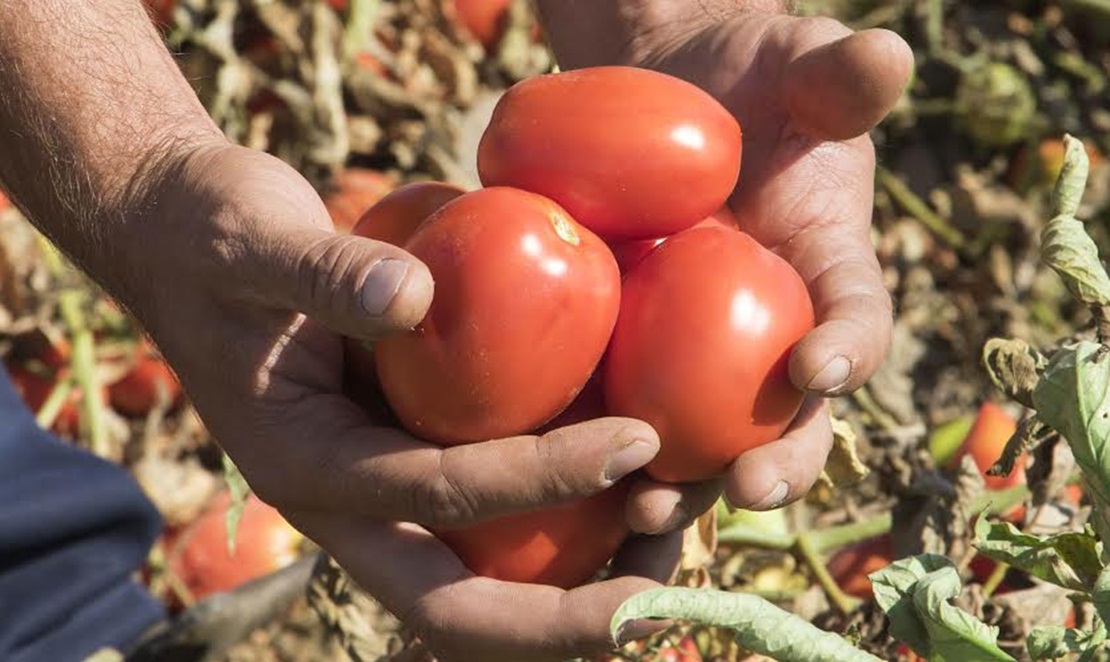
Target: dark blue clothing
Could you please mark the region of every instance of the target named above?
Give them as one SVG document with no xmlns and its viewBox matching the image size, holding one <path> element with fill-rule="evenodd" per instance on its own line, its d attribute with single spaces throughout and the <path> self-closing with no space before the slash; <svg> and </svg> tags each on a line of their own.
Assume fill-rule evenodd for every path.
<svg viewBox="0 0 1110 662">
<path fill-rule="evenodd" d="M 13 388 L 5 371 L 0 367 L 0 659 L 4 662 L 78 662 L 101 647 L 110 646 L 123 650 L 163 614 L 161 606 L 132 576 L 145 559 L 162 525 L 159 514 L 127 471 L 40 430 Z"/>
</svg>

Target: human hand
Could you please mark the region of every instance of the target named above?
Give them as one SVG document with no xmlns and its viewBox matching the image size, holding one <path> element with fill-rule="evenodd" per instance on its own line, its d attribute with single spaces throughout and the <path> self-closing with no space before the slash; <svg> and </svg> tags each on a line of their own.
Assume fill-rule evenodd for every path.
<svg viewBox="0 0 1110 662">
<path fill-rule="evenodd" d="M 704 0 L 696 5 L 668 0 L 602 3 L 621 12 L 599 9 L 594 25 L 609 36 L 602 39 L 582 23 L 575 25 L 575 12 L 590 11 L 582 0 L 541 0 L 551 39 L 563 68 L 617 63 L 644 66 L 684 78 L 710 92 L 739 119 L 744 133 L 743 162 L 738 186 L 730 202 L 742 229 L 790 262 L 806 282 L 815 306 L 818 326 L 796 346 L 788 366 L 793 383 L 811 395 L 784 438 L 742 454 L 729 469 L 725 490 L 731 504 L 754 509 L 771 509 L 803 496 L 818 477 L 833 441 L 827 406 L 820 397 L 844 394 L 861 386 L 879 366 L 889 346 L 893 314 L 869 234 L 873 195 L 874 149 L 867 132 L 887 114 L 905 87 L 914 63 L 910 49 L 896 34 L 880 29 L 855 33 L 832 19 L 791 17 L 775 9 L 780 3 Z M 653 485 L 639 488 L 684 504 L 689 486 Z"/>
<path fill-rule="evenodd" d="M 118 254 L 128 256 L 129 275 L 115 274 L 124 302 L 140 319 L 179 374 L 202 418 L 261 498 L 277 507 L 300 529 L 334 556 L 365 589 L 414 629 L 441 660 L 462 659 L 562 659 L 612 647 L 608 619 L 624 599 L 669 578 L 677 558 L 682 534 L 629 541 L 613 563 L 615 579 L 569 591 L 475 578 L 448 548 L 417 525 L 451 526 L 558 503 L 599 492 L 649 461 L 659 448 L 653 428 L 633 419 L 604 418 L 559 428 L 540 437 L 526 436 L 442 449 L 393 428 L 381 413 L 354 401 L 345 390 L 342 334 L 371 340 L 416 325 L 429 304 L 434 286 L 425 266 L 396 247 L 361 238 L 332 234 L 326 210 L 310 185 L 288 166 L 262 153 L 217 142 L 174 157 L 145 194 L 143 218 L 133 221 Z M 630 501 L 629 510 L 666 518 L 670 514 L 642 497 Z"/>
</svg>

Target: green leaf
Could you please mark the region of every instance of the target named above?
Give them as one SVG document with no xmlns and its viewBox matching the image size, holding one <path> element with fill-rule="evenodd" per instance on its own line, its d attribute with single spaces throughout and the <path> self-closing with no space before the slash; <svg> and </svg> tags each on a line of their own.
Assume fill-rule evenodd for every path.
<svg viewBox="0 0 1110 662">
<path fill-rule="evenodd" d="M 227 512 L 225 524 L 227 532 L 229 554 L 234 554 L 238 527 L 246 502 L 251 490 L 245 479 L 230 457 L 224 454 L 222 459 L 223 465 L 223 474 L 231 495 L 231 503 Z"/>
<path fill-rule="evenodd" d="M 612 636 L 616 639 L 623 626 L 630 621 L 640 619 L 685 619 L 708 625 L 731 628 L 735 631 L 737 644 L 747 650 L 771 657 L 780 662 L 879 662 L 878 658 L 856 648 L 840 636 L 827 632 L 757 596 L 716 590 L 671 587 L 651 590 L 634 595 L 621 606 L 614 615 L 610 625 Z"/>
<path fill-rule="evenodd" d="M 889 618 L 891 634 L 906 643 L 919 654 L 934 662 L 1014 662 L 1012 658 L 997 646 L 998 630 L 983 623 L 971 615 L 953 606 L 949 601 L 959 595 L 961 588 L 959 574 L 950 560 L 943 556 L 926 554 L 900 560 L 870 575 L 876 599 Z"/>
<path fill-rule="evenodd" d="M 1100 543 L 1094 536 L 1084 532 L 1066 532 L 1044 537 L 1023 533 L 1008 522 L 989 522 L 981 516 L 976 523 L 976 546 L 984 555 L 1022 570 L 1033 576 L 1071 590 L 1087 591 L 1102 570 L 1100 558 Z"/>
<path fill-rule="evenodd" d="M 1110 356 L 1103 345 L 1089 341 L 1083 341 L 1055 352 L 1032 395 L 1038 417 L 1066 438 L 1078 464 L 1086 477 L 1091 494 L 1102 504 L 1110 503 L 1110 445 Z"/>
<path fill-rule="evenodd" d="M 1080 141 L 1069 135 L 1064 138 L 1066 150 L 1064 164 L 1054 192 L 1052 203 L 1055 217 L 1049 221 L 1042 233 L 1042 258 L 1061 278 L 1073 297 L 1082 303 L 1091 306 L 1110 306 L 1110 280 L 1099 258 L 1097 246 L 1085 230 L 1082 222 L 1075 218 L 1088 176 L 1088 158 L 1085 149 Z"/>
<path fill-rule="evenodd" d="M 1110 565 L 1102 570 L 1094 584 L 1092 591 L 1092 601 L 1099 616 L 1103 623 L 1110 623 Z"/>
<path fill-rule="evenodd" d="M 1063 656 L 1069 653 L 1079 653 L 1086 649 L 1082 640 L 1087 639 L 1082 632 L 1060 626 L 1036 626 L 1030 631 L 1026 641 L 1028 653 L 1035 660 L 1052 660 Z"/>
<path fill-rule="evenodd" d="M 974 416 L 969 414 L 959 417 L 940 426 L 930 435 L 928 441 L 929 451 L 938 466 L 946 465 L 951 458 L 955 455 L 963 441 L 967 436 L 974 422 Z"/>
</svg>

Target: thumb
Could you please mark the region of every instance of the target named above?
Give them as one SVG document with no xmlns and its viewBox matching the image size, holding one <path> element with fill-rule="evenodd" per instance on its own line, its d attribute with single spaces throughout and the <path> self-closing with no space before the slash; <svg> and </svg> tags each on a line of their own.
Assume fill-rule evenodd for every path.
<svg viewBox="0 0 1110 662">
<path fill-rule="evenodd" d="M 826 140 L 847 140 L 864 134 L 883 119 L 899 99 L 909 79 L 914 63 L 912 51 L 896 33 L 880 29 L 867 30 L 844 35 L 839 31 L 845 29 L 831 21 L 809 22 L 800 19 L 791 26 L 798 28 L 790 48 L 795 53 L 783 74 L 784 101 L 796 123 L 804 130 Z"/>
<path fill-rule="evenodd" d="M 286 228 L 268 240 L 258 243 L 245 270 L 252 282 L 251 292 L 264 306 L 301 312 L 341 334 L 360 339 L 376 339 L 396 331 L 411 329 L 422 320 L 432 300 L 434 286 L 432 277 L 426 265 L 400 248 L 386 243 L 355 236 L 334 234 L 318 227 Z"/>
</svg>

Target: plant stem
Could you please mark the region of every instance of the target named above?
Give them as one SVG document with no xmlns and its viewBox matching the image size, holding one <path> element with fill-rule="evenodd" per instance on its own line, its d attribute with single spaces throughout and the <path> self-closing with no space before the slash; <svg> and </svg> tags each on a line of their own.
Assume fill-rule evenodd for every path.
<svg viewBox="0 0 1110 662">
<path fill-rule="evenodd" d="M 59 299 L 59 308 L 63 319 L 71 334 L 73 347 L 71 368 L 76 382 L 83 394 L 81 402 L 82 424 L 87 427 L 91 450 L 100 457 L 107 457 L 110 453 L 106 422 L 100 396 L 101 386 L 96 370 L 95 347 L 92 331 L 87 324 L 81 307 L 82 293 L 74 288 L 61 292 Z"/>
<path fill-rule="evenodd" d="M 967 245 L 967 241 L 963 234 L 935 212 L 899 178 L 884 168 L 879 167 L 876 174 L 879 182 L 896 203 L 940 238 L 952 247 L 963 252 Z"/>
<path fill-rule="evenodd" d="M 835 607 L 844 614 L 852 613 L 862 603 L 859 599 L 848 595 L 843 591 L 829 573 L 820 553 L 815 547 L 809 533 L 803 532 L 797 536 L 794 552 L 809 568 L 815 578 Z"/>
<path fill-rule="evenodd" d="M 72 379 L 66 378 L 56 380 L 49 394 L 36 414 L 36 422 L 42 429 L 50 429 L 54 424 L 74 385 Z"/>
<path fill-rule="evenodd" d="M 982 589 L 984 597 L 990 597 L 997 589 L 1005 578 L 1009 570 L 1010 566 L 1004 562 L 999 562 L 985 582 Z"/>
</svg>

